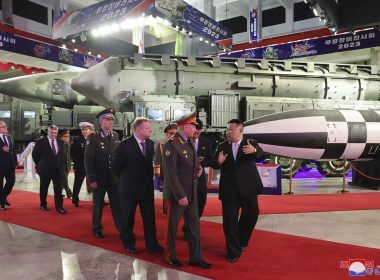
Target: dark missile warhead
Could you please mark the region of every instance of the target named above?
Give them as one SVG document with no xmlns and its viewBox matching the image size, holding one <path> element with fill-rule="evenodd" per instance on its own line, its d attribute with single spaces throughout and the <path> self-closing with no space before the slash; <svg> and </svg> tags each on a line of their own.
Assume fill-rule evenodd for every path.
<svg viewBox="0 0 380 280">
<path fill-rule="evenodd" d="M 380 111 L 362 110 L 298 110 L 264 116 L 244 123 L 244 132 L 245 136 L 256 140 L 265 152 L 277 155 L 301 159 L 318 160 L 326 160 L 345 159 L 349 160 L 362 159 L 371 159 L 380 154 Z"/>
</svg>

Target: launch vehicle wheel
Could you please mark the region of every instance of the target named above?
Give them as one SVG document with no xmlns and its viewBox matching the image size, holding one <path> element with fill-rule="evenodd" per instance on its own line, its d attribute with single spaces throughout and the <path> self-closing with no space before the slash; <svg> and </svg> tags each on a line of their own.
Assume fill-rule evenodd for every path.
<svg viewBox="0 0 380 280">
<path fill-rule="evenodd" d="M 318 171 L 323 175 L 327 177 L 338 177 L 343 175 L 344 169 L 344 161 L 342 160 L 333 160 L 335 161 L 330 161 L 318 162 L 317 167 Z M 346 161 L 346 172 L 349 168 L 350 169 L 351 166 L 350 162 Z"/>
<path fill-rule="evenodd" d="M 282 173 L 282 177 L 284 178 L 288 178 L 290 177 L 290 173 L 291 171 L 293 176 L 298 170 L 301 165 L 301 160 L 295 159 L 291 160 L 293 159 L 286 157 L 274 156 L 272 159 L 274 164 L 278 164 L 281 165 Z"/>
</svg>

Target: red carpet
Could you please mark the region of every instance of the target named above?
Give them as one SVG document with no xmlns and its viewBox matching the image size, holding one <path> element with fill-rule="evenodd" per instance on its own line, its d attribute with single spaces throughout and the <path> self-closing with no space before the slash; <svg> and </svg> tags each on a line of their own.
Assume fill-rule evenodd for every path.
<svg viewBox="0 0 380 280">
<path fill-rule="evenodd" d="M 380 209 L 380 192 L 372 192 L 370 193 L 335 194 L 322 194 L 300 195 L 294 195 L 290 196 L 286 195 L 280 196 L 259 196 L 260 214 L 267 214 L 298 213 L 313 212 L 336 211 L 363 210 Z M 207 204 L 204 212 L 204 216 L 221 216 L 221 202 L 215 197 L 207 198 Z"/>
<path fill-rule="evenodd" d="M 371 260 L 380 265 L 380 250 L 357 246 L 348 245 L 263 231 L 255 230 L 253 238 L 248 249 L 237 263 L 231 264 L 225 260 L 224 239 L 221 225 L 202 221 L 201 228 L 201 236 L 205 259 L 213 263 L 214 267 L 210 271 L 186 266 L 182 270 L 214 279 L 324 279 L 353 279 L 348 276 L 348 270 L 340 268 L 340 262 L 355 258 L 363 258 Z M 0 214 L 0 219 L 5 221 L 99 247 L 121 253 L 125 253 L 112 222 L 109 206 L 105 208 L 103 219 L 103 225 L 105 229 L 106 238 L 101 241 L 91 236 L 91 203 L 83 202 L 80 208 L 73 208 L 70 202 L 65 199 L 65 206 L 68 211 L 68 215 L 58 215 L 53 211 L 43 212 L 38 209 L 39 201 L 38 194 L 21 191 L 14 191 L 9 200 L 15 205 Z M 149 254 L 142 250 L 145 246 L 143 241 L 141 220 L 138 213 L 136 221 L 135 231 L 137 238 L 137 248 L 140 252 L 135 256 L 164 266 L 163 256 Z M 186 242 L 180 239 L 177 243 L 179 258 L 185 262 L 188 258 L 188 247 Z M 163 221 L 161 209 L 157 209 L 158 216 L 157 221 L 158 237 L 162 245 Z M 53 209 L 53 199 L 49 197 L 48 202 Z M 368 279 L 378 279 L 377 276 L 367 276 Z"/>
</svg>

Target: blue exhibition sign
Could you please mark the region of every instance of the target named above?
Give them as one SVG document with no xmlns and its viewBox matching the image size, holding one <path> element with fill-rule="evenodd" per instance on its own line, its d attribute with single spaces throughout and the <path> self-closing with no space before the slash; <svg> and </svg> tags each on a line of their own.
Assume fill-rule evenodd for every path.
<svg viewBox="0 0 380 280">
<path fill-rule="evenodd" d="M 256 9 L 254 9 L 249 11 L 249 18 L 250 22 L 249 26 L 250 42 L 256 42 L 259 40 L 258 35 L 258 13 Z"/>
<path fill-rule="evenodd" d="M 81 53 L 37 41 L 4 32 L 0 32 L 0 50 L 8 51 L 21 54 L 48 60 L 56 62 L 84 68 L 88 68 L 104 60 L 95 56 L 94 56 Z"/>
<path fill-rule="evenodd" d="M 105 0 L 73 12 L 67 13 L 54 24 L 53 29 L 53 36 L 55 39 L 78 33 L 84 31 L 97 27 L 100 24 L 107 22 L 114 22 L 119 21 L 129 15 L 140 15 L 153 7 L 153 0 Z"/>
<path fill-rule="evenodd" d="M 279 45 L 275 45 L 248 49 L 241 51 L 220 54 L 219 56 L 224 57 L 246 58 L 283 60 L 309 56 L 319 55 L 352 50 L 375 47 L 380 45 L 380 31 L 376 29 L 370 29 L 359 31 L 354 34 L 350 32 L 341 34 L 294 42 Z"/>
<path fill-rule="evenodd" d="M 185 2 L 181 0 L 175 0 L 171 1 L 163 0 L 155 0 L 155 12 L 157 16 L 163 17 L 178 24 L 178 25 L 183 26 L 186 30 L 210 40 L 216 42 L 221 41 L 232 38 L 232 34 L 230 30 L 229 30 L 213 19 L 209 17 L 190 5 Z"/>
</svg>

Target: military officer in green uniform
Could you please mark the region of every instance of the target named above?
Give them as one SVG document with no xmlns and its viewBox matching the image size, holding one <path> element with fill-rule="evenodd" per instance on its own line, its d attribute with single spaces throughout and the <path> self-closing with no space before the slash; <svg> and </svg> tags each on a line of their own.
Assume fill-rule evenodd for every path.
<svg viewBox="0 0 380 280">
<path fill-rule="evenodd" d="M 113 218 L 116 228 L 120 230 L 121 211 L 120 206 L 118 188 L 118 179 L 111 169 L 113 159 L 116 148 L 119 142 L 119 137 L 117 133 L 112 131 L 115 112 L 115 109 L 105 109 L 96 116 L 99 120 L 101 127 L 98 131 L 87 138 L 84 156 L 84 160 L 86 175 L 90 183 L 90 187 L 93 191 L 93 216 L 92 221 L 93 225 L 92 230 L 95 237 L 100 238 L 104 237 L 102 230 L 103 228 L 101 223 L 105 193 L 107 192 L 110 203 Z"/>
<path fill-rule="evenodd" d="M 71 145 L 70 140 L 70 135 L 69 131 L 63 131 L 61 134 L 61 139 L 64 143 L 63 149 L 64 159 L 63 165 L 62 167 L 63 171 L 62 182 L 62 187 L 66 192 L 67 198 L 71 198 L 72 196 L 72 192 L 68 184 L 68 176 L 71 169 L 71 162 L 70 153 Z"/>
<path fill-rule="evenodd" d="M 178 225 L 182 216 L 184 216 L 185 222 L 188 228 L 187 235 L 189 244 L 190 254 L 189 265 L 196 266 L 207 269 L 213 266 L 203 260 L 200 239 L 200 224 L 198 215 L 197 194 L 197 178 L 201 175 L 202 169 L 199 164 L 197 156 L 191 139 L 195 131 L 196 119 L 194 112 L 190 116 L 186 116 L 176 122 L 179 127 L 179 132 L 174 135 L 163 147 L 162 161 L 164 174 L 164 190 L 163 194 L 167 212 L 166 218 L 167 220 L 165 232 L 165 259 L 168 264 L 174 267 L 180 267 L 184 265 L 178 260 L 175 249 L 175 242 Z"/>
</svg>

